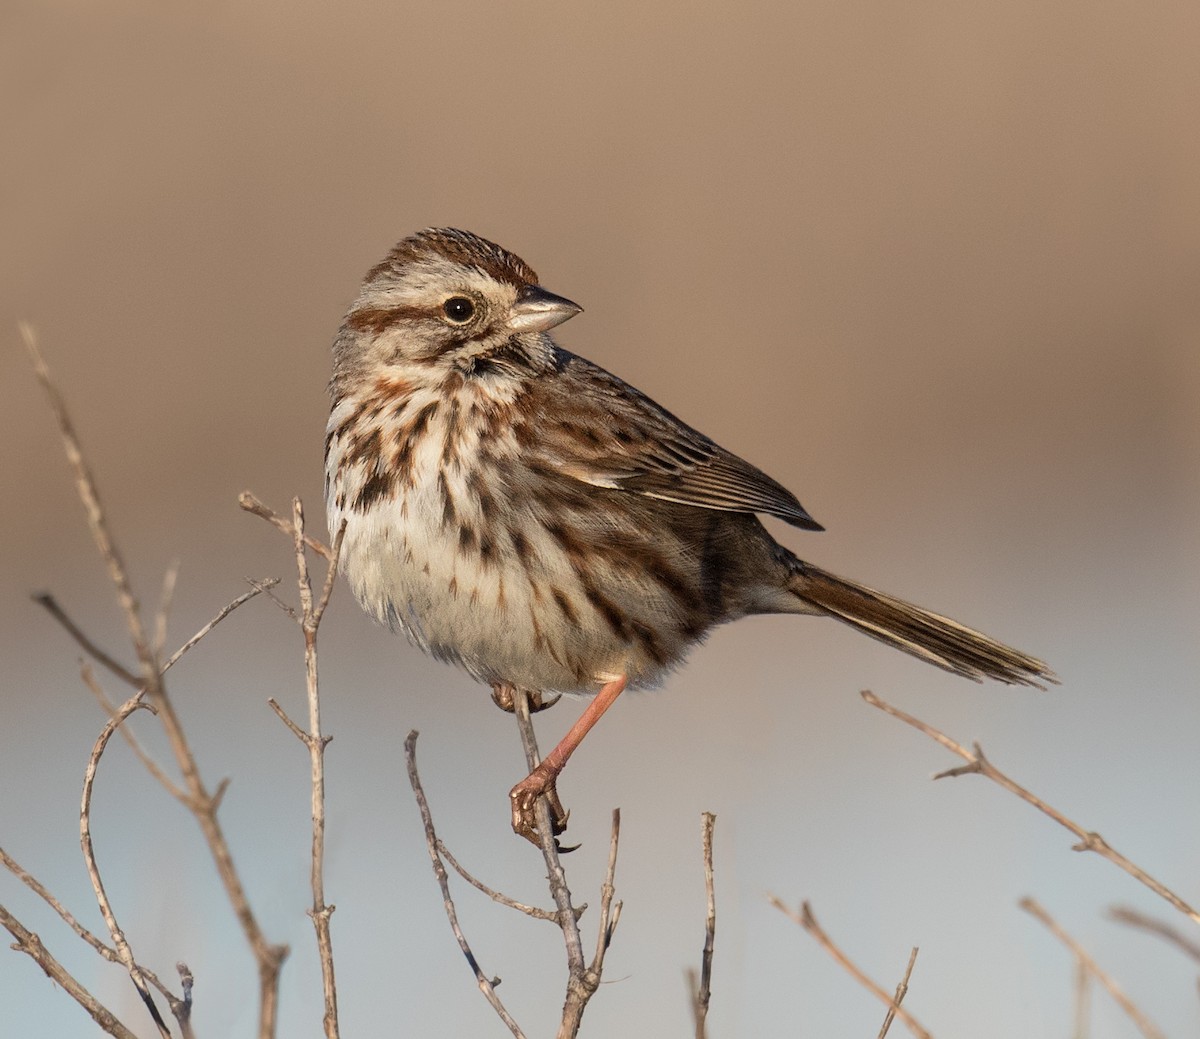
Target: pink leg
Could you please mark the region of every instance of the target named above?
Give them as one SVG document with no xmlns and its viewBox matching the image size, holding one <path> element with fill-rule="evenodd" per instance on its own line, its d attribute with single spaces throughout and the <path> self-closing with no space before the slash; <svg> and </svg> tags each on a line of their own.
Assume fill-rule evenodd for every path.
<svg viewBox="0 0 1200 1039">
<path fill-rule="evenodd" d="M 627 676 L 621 677 L 604 685 L 572 728 L 531 773 L 509 791 L 512 809 L 512 825 L 515 832 L 540 846 L 536 825 L 535 808 L 538 797 L 547 796 L 551 810 L 553 830 L 556 836 L 565 829 L 567 817 L 556 792 L 556 781 L 570 757 L 591 729 L 615 701 L 627 685 Z"/>
</svg>

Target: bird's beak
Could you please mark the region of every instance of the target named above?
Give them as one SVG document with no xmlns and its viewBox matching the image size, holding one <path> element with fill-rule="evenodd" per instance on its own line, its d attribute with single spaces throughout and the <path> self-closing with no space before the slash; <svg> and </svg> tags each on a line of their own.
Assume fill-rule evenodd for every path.
<svg viewBox="0 0 1200 1039">
<path fill-rule="evenodd" d="M 552 293 L 536 285 L 527 285 L 520 290 L 510 313 L 508 327 L 513 333 L 544 332 L 564 322 L 582 311 L 582 307 L 567 299 Z"/>
</svg>

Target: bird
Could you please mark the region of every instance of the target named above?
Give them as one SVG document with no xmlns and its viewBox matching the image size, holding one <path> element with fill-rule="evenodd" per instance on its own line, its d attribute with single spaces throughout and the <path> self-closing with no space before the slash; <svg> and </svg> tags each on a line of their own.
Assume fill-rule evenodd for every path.
<svg viewBox="0 0 1200 1039">
<path fill-rule="evenodd" d="M 559 346 L 549 332 L 583 311 L 579 305 L 542 287 L 535 270 L 509 250 L 466 230 L 430 227 L 401 240 L 367 273 L 334 338 L 325 449 L 325 494 L 329 529 L 343 532 L 339 567 L 363 610 L 436 658 L 460 666 L 508 710 L 518 687 L 541 698 L 569 692 L 592 698 L 569 734 L 508 794 L 513 830 L 537 844 L 536 803 L 546 796 L 555 839 L 567 825 L 556 782 L 573 751 L 625 689 L 657 686 L 714 627 L 753 614 L 825 616 L 960 677 L 1039 687 L 1058 680 L 1045 663 L 958 622 L 806 562 L 773 538 L 759 517 L 773 517 L 803 531 L 823 530 L 791 491 L 607 370 Z"/>
</svg>

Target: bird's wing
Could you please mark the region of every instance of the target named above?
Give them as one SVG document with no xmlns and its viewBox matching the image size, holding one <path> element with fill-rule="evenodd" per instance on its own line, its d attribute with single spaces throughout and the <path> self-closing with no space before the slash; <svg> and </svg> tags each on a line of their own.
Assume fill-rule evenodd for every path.
<svg viewBox="0 0 1200 1039">
<path fill-rule="evenodd" d="M 609 372 L 577 356 L 561 351 L 559 372 L 532 380 L 528 392 L 527 427 L 522 438 L 526 448 L 545 466 L 585 483 L 714 510 L 769 514 L 803 529 L 822 530 L 790 491 L 752 465 L 724 449 Z"/>
</svg>

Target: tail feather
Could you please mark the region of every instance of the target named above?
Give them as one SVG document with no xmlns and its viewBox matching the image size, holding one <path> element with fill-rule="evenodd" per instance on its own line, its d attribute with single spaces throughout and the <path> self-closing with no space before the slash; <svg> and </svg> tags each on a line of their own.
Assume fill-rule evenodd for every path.
<svg viewBox="0 0 1200 1039">
<path fill-rule="evenodd" d="M 1007 684 L 1045 688 L 1044 682 L 1057 684 L 1058 679 L 1045 663 L 948 618 L 821 570 L 805 563 L 792 580 L 790 590 L 808 605 L 851 626 L 876 639 L 953 673 L 978 681 L 988 678 Z"/>
</svg>

